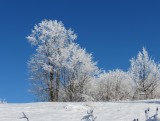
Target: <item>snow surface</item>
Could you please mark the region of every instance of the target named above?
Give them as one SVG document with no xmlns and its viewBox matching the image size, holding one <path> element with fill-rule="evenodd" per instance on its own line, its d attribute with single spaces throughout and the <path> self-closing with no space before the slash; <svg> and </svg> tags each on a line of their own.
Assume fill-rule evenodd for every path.
<svg viewBox="0 0 160 121">
<path fill-rule="evenodd" d="M 133 121 L 134 117 L 139 119 L 139 121 L 145 121 L 145 114 L 144 112 L 149 106 L 150 110 L 150 116 L 154 115 L 156 111 L 155 111 L 157 107 L 160 107 L 160 100 L 149 100 L 147 101 L 121 102 L 82 102 L 75 103 L 67 102 L 51 103 L 47 102 L 22 104 L 0 104 L 0 121 L 26 121 L 28 120 L 24 118 L 20 118 L 24 116 L 23 115 L 22 112 L 26 113 L 25 114 L 29 119 L 29 121 L 81 121 L 81 120 L 85 114 L 86 115 L 88 110 L 92 109 L 94 110 L 93 114 L 97 117 L 96 121 Z"/>
</svg>

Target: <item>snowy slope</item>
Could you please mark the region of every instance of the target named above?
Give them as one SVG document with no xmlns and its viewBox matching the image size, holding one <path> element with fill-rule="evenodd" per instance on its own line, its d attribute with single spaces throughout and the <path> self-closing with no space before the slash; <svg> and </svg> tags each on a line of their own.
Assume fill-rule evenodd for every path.
<svg viewBox="0 0 160 121">
<path fill-rule="evenodd" d="M 112 103 L 108 102 L 108 103 L 101 102 L 83 103 L 38 103 L 18 104 L 0 104 L 0 121 L 28 121 L 25 119 L 20 119 L 20 117 L 23 117 L 22 112 L 23 112 L 28 116 L 29 120 L 30 121 L 80 121 L 82 117 L 86 114 L 87 110 L 90 110 L 92 107 L 94 111 L 94 116 L 98 116 L 97 117 L 96 121 L 133 121 L 134 118 L 139 118 L 139 121 L 145 121 L 145 117 L 144 110 L 150 107 L 151 111 L 150 110 L 150 115 L 155 114 L 155 111 L 156 107 L 160 107 L 159 102 L 160 104 L 160 101 L 156 100 L 149 100 L 151 101 L 146 101 L 128 102 Z"/>
</svg>

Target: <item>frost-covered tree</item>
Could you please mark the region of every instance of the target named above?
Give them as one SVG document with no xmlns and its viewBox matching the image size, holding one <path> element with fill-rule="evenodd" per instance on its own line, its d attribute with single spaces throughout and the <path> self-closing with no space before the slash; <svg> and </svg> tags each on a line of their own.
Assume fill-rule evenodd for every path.
<svg viewBox="0 0 160 121">
<path fill-rule="evenodd" d="M 98 74 L 98 72 L 99 72 L 95 62 L 93 62 L 93 59 L 92 54 L 87 53 L 85 49 L 80 48 L 79 45 L 72 43 L 70 45 L 68 50 L 70 50 L 69 53 L 69 61 L 67 63 L 67 68 L 66 66 L 67 73 L 65 78 L 67 78 L 69 79 L 64 82 L 67 82 L 67 86 L 66 84 L 63 85 L 66 85 L 66 93 L 69 99 L 69 101 L 82 101 L 83 99 L 83 94 L 85 93 L 84 91 L 84 87 L 88 81 L 92 79 L 94 76 Z"/>
<path fill-rule="evenodd" d="M 41 100 L 58 101 L 58 97 L 60 82 L 60 66 L 63 66 L 62 60 L 63 61 L 67 58 L 63 50 L 68 47 L 68 44 L 75 40 L 76 36 L 71 29 L 67 30 L 61 22 L 49 20 L 45 20 L 43 21 L 37 25 L 35 25 L 33 30 L 32 31 L 32 32 L 27 38 L 30 43 L 36 47 L 36 53 L 33 55 L 28 63 L 30 70 L 30 78 L 35 81 L 32 81 L 35 90 L 34 92 L 39 98 Z"/>
<path fill-rule="evenodd" d="M 31 58 L 28 63 L 30 71 L 30 77 L 33 81 L 32 82 L 34 86 L 33 91 L 34 94 L 38 96 L 38 98 L 42 101 L 74 101 L 81 100 L 81 96 L 84 92 L 83 88 L 85 83 L 91 78 L 95 75 L 98 69 L 96 65 L 97 64 L 92 61 L 92 55 L 87 53 L 85 49 L 83 49 L 77 44 L 73 42 L 77 37 L 71 29 L 67 30 L 61 22 L 49 20 L 45 20 L 35 26 L 31 33 L 27 38 L 30 43 L 36 47 L 36 51 L 35 53 Z"/>
<path fill-rule="evenodd" d="M 121 70 L 117 69 L 117 70 L 110 71 L 107 73 L 105 72 L 99 75 L 98 79 L 95 80 L 98 80 L 94 82 L 97 83 L 91 86 L 93 86 L 95 90 L 93 90 L 93 95 L 96 95 L 93 97 L 97 99 L 95 100 L 101 101 L 118 100 L 130 99 L 132 96 L 133 91 L 133 86 L 132 81 L 130 77 L 127 72 L 125 72 Z"/>
<path fill-rule="evenodd" d="M 149 56 L 147 51 L 144 47 L 142 50 L 143 51 L 138 53 L 137 58 L 133 58 L 130 60 L 131 64 L 131 66 L 129 70 L 131 77 L 135 83 L 135 94 L 134 98 L 142 98 L 142 95 L 144 99 L 150 98 L 154 98 L 157 94 L 157 90 L 159 86 L 160 76 L 160 71 L 159 64 L 158 64 L 150 57 Z"/>
</svg>

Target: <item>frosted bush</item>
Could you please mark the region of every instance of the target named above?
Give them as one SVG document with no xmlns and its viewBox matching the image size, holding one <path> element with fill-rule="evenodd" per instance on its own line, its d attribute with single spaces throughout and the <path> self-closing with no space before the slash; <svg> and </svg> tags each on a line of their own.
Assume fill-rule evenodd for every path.
<svg viewBox="0 0 160 121">
<path fill-rule="evenodd" d="M 98 117 L 94 117 L 93 114 L 93 110 L 88 111 L 90 112 L 87 111 L 87 115 L 83 116 L 84 117 L 80 120 L 83 121 L 96 121 L 94 120 Z"/>
<path fill-rule="evenodd" d="M 149 116 L 150 109 L 149 108 L 145 110 L 145 121 L 160 121 L 160 119 L 158 117 L 158 107 L 156 108 L 156 112 L 153 116 Z M 133 121 L 140 121 L 138 119 L 134 119 Z"/>
</svg>

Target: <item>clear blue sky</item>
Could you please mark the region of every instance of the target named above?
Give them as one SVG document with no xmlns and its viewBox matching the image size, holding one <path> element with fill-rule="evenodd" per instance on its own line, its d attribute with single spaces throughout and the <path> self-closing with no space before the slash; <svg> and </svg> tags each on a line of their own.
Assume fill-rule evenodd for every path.
<svg viewBox="0 0 160 121">
<path fill-rule="evenodd" d="M 30 102 L 34 101 L 33 95 L 28 92 L 29 84 L 27 72 L 27 61 L 32 54 L 33 54 L 33 50 L 25 38 L 26 36 L 30 34 L 32 29 L 34 25 L 40 22 L 44 19 L 53 19 L 61 20 L 67 28 L 71 27 L 77 33 L 78 37 L 77 43 L 79 43 L 82 47 L 86 48 L 88 52 L 92 52 L 94 56 L 94 60 L 98 62 L 98 66 L 106 70 L 110 70 L 118 68 L 125 70 L 127 70 L 130 64 L 129 59 L 137 54 L 140 49 L 144 46 L 148 49 L 150 55 L 156 59 L 156 61 L 160 61 L 160 1 L 158 0 L 150 1 L 152 0 L 81 0 L 15 0 L 17 1 L 9 0 L 0 0 L 0 98 L 5 98 L 9 102 L 17 103 Z"/>
</svg>

